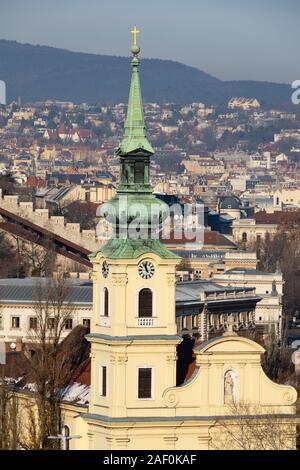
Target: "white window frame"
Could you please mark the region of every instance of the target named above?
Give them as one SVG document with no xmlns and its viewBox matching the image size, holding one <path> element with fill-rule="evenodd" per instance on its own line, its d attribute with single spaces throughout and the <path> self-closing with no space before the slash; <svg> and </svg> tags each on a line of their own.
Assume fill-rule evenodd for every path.
<svg viewBox="0 0 300 470">
<path fill-rule="evenodd" d="M 66 331 L 72 331 L 74 328 L 74 319 L 71 315 L 69 318 L 68 316 L 65 320 L 64 329 Z M 67 328 L 67 322 L 70 321 L 71 321 L 72 326 L 70 327 L 72 328 Z"/>
<path fill-rule="evenodd" d="M 145 365 L 141 365 L 137 366 L 136 373 L 136 399 L 139 401 L 151 401 L 155 400 L 155 393 L 154 395 L 155 387 L 155 375 L 154 371 L 155 369 L 153 365 L 149 365 L 143 364 Z M 151 369 L 151 398 L 139 398 L 138 394 L 139 388 L 139 369 Z"/>
<path fill-rule="evenodd" d="M 11 315 L 10 328 L 10 329 L 15 330 L 20 330 L 21 328 L 21 316 L 19 315 Z M 13 318 L 19 318 L 19 327 L 14 327 L 13 324 Z"/>
<path fill-rule="evenodd" d="M 38 328 L 38 317 L 36 316 L 30 316 L 29 319 L 29 330 L 31 330 L 36 331 Z M 36 328 L 32 328 L 30 325 L 31 321 L 31 319 L 36 319 Z"/>
<path fill-rule="evenodd" d="M 81 321 L 81 324 L 86 327 L 88 326 L 84 325 L 84 322 L 87 321 L 89 322 L 89 329 L 91 326 L 91 319 L 86 317 L 83 317 Z"/>
</svg>

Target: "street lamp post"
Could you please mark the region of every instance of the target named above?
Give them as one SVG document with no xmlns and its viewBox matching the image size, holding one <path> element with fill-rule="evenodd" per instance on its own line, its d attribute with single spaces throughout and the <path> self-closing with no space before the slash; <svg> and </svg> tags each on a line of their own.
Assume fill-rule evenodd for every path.
<svg viewBox="0 0 300 470">
<path fill-rule="evenodd" d="M 57 435 L 58 436 L 48 436 L 48 439 L 58 440 L 62 442 L 63 450 L 69 450 L 69 444 L 70 440 L 75 439 L 79 439 L 83 437 L 79 435 L 75 435 L 71 436 L 69 434 L 69 429 L 67 426 L 63 426 L 62 433 Z"/>
</svg>

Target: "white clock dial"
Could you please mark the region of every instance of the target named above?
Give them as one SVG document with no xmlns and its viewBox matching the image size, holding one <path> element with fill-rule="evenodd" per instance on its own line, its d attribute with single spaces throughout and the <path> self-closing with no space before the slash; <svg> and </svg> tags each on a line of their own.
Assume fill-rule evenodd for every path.
<svg viewBox="0 0 300 470">
<path fill-rule="evenodd" d="M 107 278 L 106 277 L 108 276 L 109 272 L 109 266 L 107 262 L 105 260 L 102 264 L 102 273 L 103 277 Z"/>
<path fill-rule="evenodd" d="M 155 268 L 153 264 L 149 261 L 144 261 L 140 263 L 138 267 L 138 272 L 140 276 L 144 279 L 149 279 L 153 276 L 155 272 Z"/>
</svg>

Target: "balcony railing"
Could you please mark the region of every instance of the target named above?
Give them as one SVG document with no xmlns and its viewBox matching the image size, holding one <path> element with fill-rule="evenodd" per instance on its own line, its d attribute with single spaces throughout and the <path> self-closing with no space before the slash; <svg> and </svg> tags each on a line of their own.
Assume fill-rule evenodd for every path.
<svg viewBox="0 0 300 470">
<path fill-rule="evenodd" d="M 140 327 L 155 327 L 156 325 L 156 318 L 154 317 L 138 317 L 137 320 L 137 326 Z"/>
</svg>

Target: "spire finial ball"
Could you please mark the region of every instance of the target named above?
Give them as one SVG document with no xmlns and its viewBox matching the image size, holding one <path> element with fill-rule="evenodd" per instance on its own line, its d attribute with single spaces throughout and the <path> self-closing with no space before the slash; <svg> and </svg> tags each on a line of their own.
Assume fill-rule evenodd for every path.
<svg viewBox="0 0 300 470">
<path fill-rule="evenodd" d="M 137 45 L 133 45 L 131 48 L 131 51 L 134 56 L 137 56 L 139 54 L 140 50 L 140 49 Z"/>
</svg>

